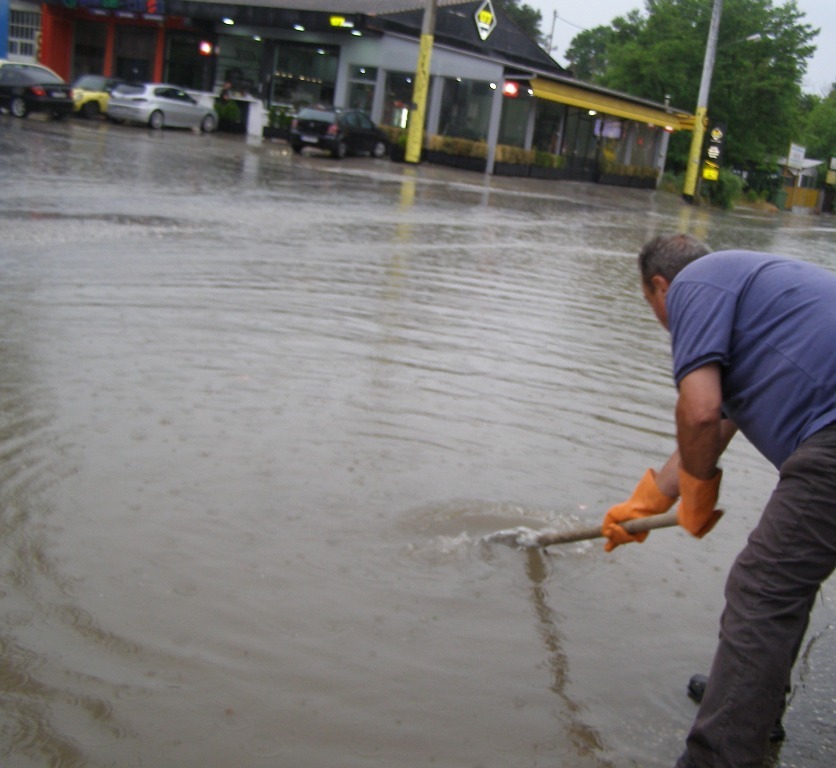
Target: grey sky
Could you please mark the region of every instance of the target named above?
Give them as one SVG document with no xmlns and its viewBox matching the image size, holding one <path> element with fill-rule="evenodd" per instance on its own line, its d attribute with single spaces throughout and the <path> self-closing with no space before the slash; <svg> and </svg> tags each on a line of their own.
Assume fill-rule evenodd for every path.
<svg viewBox="0 0 836 768">
<path fill-rule="evenodd" d="M 555 10 L 558 16 L 554 23 L 553 45 L 557 47 L 551 54 L 560 63 L 566 65 L 564 56 L 573 37 L 581 30 L 609 24 L 616 16 L 625 15 L 635 8 L 644 12 L 645 6 L 643 0 L 584 0 L 580 2 L 569 0 L 521 0 L 542 12 L 542 29 L 547 37 L 551 34 Z M 804 21 L 821 30 L 815 41 L 817 48 L 816 54 L 808 63 L 808 70 L 803 85 L 805 91 L 825 96 L 836 79 L 836 0 L 797 0 L 798 9 L 806 15 Z M 776 6 L 783 5 L 783 0 L 772 0 Z"/>
</svg>

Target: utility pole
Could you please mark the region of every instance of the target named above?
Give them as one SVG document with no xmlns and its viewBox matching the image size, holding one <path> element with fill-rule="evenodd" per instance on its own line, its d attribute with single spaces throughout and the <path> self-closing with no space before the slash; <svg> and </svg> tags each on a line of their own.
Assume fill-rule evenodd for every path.
<svg viewBox="0 0 836 768">
<path fill-rule="evenodd" d="M 722 10 L 723 0 L 714 0 L 713 8 L 705 54 L 696 112 L 695 123 L 687 166 L 682 198 L 687 202 L 693 204 L 695 198 L 695 194 L 707 119 L 708 100 L 716 52 L 718 32 Z"/>
<path fill-rule="evenodd" d="M 426 105 L 430 74 L 430 65 L 434 36 L 437 0 L 428 0 L 424 10 L 418 58 L 413 89 L 413 104 L 409 116 L 405 162 L 416 163 L 420 162 L 426 111 Z"/>
</svg>

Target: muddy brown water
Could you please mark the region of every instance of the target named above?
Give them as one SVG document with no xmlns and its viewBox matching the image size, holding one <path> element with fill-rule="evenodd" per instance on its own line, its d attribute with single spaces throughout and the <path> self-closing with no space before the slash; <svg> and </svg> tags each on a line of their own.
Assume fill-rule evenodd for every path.
<svg viewBox="0 0 836 768">
<path fill-rule="evenodd" d="M 722 496 L 728 515 L 701 543 L 676 530 L 654 532 L 645 544 L 605 554 L 599 543 L 572 544 L 541 553 L 484 545 L 482 536 L 520 523 L 541 528 L 593 523 L 671 449 L 673 397 L 666 335 L 642 303 L 634 254 L 651 235 L 676 229 L 694 232 L 716 246 L 776 250 L 836 268 L 836 229 L 829 217 L 706 212 L 663 193 L 506 179 L 358 158 L 294 157 L 285 144 L 75 121 L 15 120 L 0 114 L 0 723 L 0 759 L 4 766 L 281 766 L 323 768 L 672 766 L 695 711 L 684 690 L 691 673 L 707 669 L 714 649 L 724 576 L 775 481 L 775 472 L 742 439 L 729 450 Z M 774 765 L 831 768 L 836 755 L 833 587 L 827 583 L 815 614 L 787 721 L 790 734 Z"/>
</svg>

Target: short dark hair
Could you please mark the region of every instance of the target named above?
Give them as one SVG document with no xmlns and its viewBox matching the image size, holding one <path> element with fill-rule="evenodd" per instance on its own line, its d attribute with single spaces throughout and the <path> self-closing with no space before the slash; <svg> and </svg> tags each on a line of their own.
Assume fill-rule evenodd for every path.
<svg viewBox="0 0 836 768">
<path fill-rule="evenodd" d="M 655 275 L 660 275 L 670 283 L 682 269 L 695 260 L 710 253 L 710 249 L 701 241 L 689 235 L 683 234 L 657 236 L 644 245 L 639 254 L 638 261 L 640 273 L 644 283 L 649 285 Z"/>
</svg>

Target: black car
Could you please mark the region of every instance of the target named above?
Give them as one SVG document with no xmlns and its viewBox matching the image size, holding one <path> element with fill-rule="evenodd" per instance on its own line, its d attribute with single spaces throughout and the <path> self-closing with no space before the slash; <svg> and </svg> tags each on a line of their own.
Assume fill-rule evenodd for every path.
<svg viewBox="0 0 836 768">
<path fill-rule="evenodd" d="M 74 107 L 71 87 L 56 73 L 44 66 L 33 64 L 3 61 L 0 66 L 0 106 L 8 109 L 13 116 L 21 118 L 34 111 L 45 112 L 56 118 L 61 118 L 71 113 Z"/>
<path fill-rule="evenodd" d="M 295 152 L 300 153 L 307 147 L 328 151 L 336 158 L 342 158 L 349 154 L 360 154 L 367 153 L 378 158 L 383 157 L 387 152 L 387 138 L 383 131 L 372 122 L 367 115 L 360 111 L 329 107 L 308 107 L 300 110 L 291 124 L 290 143 Z"/>
</svg>

